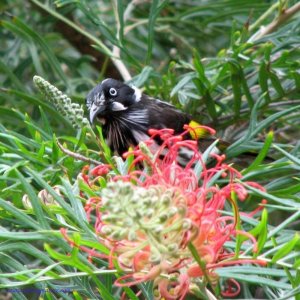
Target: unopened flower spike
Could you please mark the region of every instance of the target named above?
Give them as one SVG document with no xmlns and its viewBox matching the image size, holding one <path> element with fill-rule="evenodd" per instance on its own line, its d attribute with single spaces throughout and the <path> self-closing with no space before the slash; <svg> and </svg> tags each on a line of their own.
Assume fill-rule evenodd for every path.
<svg viewBox="0 0 300 300">
<path fill-rule="evenodd" d="M 36 86 L 46 97 L 51 103 L 53 103 L 56 109 L 71 122 L 72 126 L 76 129 L 80 129 L 84 126 L 89 126 L 89 122 L 84 116 L 84 111 L 81 105 L 77 103 L 72 103 L 71 99 L 57 88 L 41 77 L 39 76 L 34 76 L 33 81 Z"/>
</svg>

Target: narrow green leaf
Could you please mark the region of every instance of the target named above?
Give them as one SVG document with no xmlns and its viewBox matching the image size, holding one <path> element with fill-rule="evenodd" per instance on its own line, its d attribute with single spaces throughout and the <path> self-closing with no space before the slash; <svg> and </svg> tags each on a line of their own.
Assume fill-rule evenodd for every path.
<svg viewBox="0 0 300 300">
<path fill-rule="evenodd" d="M 51 114 L 51 118 L 53 118 L 58 121 L 62 123 L 69 128 L 71 128 L 72 127 L 70 123 L 60 114 L 58 114 L 56 109 L 47 101 L 42 100 L 31 95 L 27 93 L 12 89 L 6 89 L 2 91 L 10 95 L 13 95 L 27 102 L 28 102 L 28 104 L 41 107 Z"/>
<path fill-rule="evenodd" d="M 300 166 L 300 159 L 284 150 L 280 147 L 276 145 L 274 145 L 274 148 L 281 152 L 283 154 L 294 163 L 299 166 Z"/>
<path fill-rule="evenodd" d="M 142 70 L 139 75 L 136 76 L 129 82 L 135 85 L 136 87 L 140 87 L 144 86 L 147 81 L 150 77 L 153 72 L 153 68 L 150 66 L 145 66 Z"/>
<path fill-rule="evenodd" d="M 93 270 L 86 264 L 80 261 L 77 256 L 78 249 L 75 246 L 73 249 L 70 256 L 62 254 L 54 250 L 47 244 L 45 244 L 45 248 L 49 255 L 65 264 L 69 265 L 77 269 L 87 273 L 92 277 L 95 283 L 99 289 L 99 291 L 104 299 L 111 300 L 116 300 L 109 292 L 103 283 L 93 274 Z"/>
<path fill-rule="evenodd" d="M 36 182 L 49 192 L 54 199 L 54 200 L 58 202 L 61 207 L 65 210 L 66 210 L 66 213 L 75 220 L 77 216 L 71 206 L 66 202 L 64 198 L 57 194 L 57 192 L 41 177 L 39 173 L 36 172 L 36 171 L 29 168 L 27 168 L 28 173 L 31 175 Z"/>
<path fill-rule="evenodd" d="M 26 214 L 21 210 L 12 205 L 10 202 L 0 198 L 0 207 L 10 213 L 17 219 L 25 225 L 34 229 L 37 230 L 41 229 L 41 228 L 40 224 Z M 5 237 L 9 238 L 10 237 L 15 237 L 19 234 L 17 233 L 11 234 L 11 232 L 0 232 L 0 239 Z M 21 235 L 20 238 L 24 237 L 23 233 L 18 233 Z"/>
<path fill-rule="evenodd" d="M 268 230 L 268 223 L 267 225 L 268 219 L 268 211 L 265 209 L 263 209 L 260 223 L 259 224 L 259 232 L 257 244 L 257 252 L 255 253 L 255 257 L 257 257 L 262 251 L 265 244 L 267 240 Z"/>
<path fill-rule="evenodd" d="M 60 150 L 58 146 L 56 141 L 57 141 L 56 137 L 57 136 L 53 135 L 52 145 L 51 160 L 52 164 L 56 164 L 60 156 Z"/>
<path fill-rule="evenodd" d="M 233 97 L 234 103 L 233 102 L 234 114 L 236 119 L 239 117 L 240 113 L 242 98 L 242 71 L 239 65 L 231 63 L 229 63 L 230 67 L 231 75 L 231 81 L 233 93 Z"/>
<path fill-rule="evenodd" d="M 39 106 L 39 110 L 41 115 L 42 124 L 42 128 L 43 128 L 45 132 L 47 132 L 50 137 L 51 135 L 52 137 L 53 133 L 52 129 L 48 120 L 48 118 L 43 109 L 42 106 Z"/>
<path fill-rule="evenodd" d="M 4 64 L 0 58 L 0 69 L 1 73 L 4 73 L 11 81 L 13 86 L 19 90 L 24 91 L 26 90 L 26 88 L 25 86 L 14 73 L 9 66 L 6 65 L 8 64 Z M 2 20 L 1 22 L 3 22 Z"/>
<path fill-rule="evenodd" d="M 259 83 L 262 91 L 263 92 L 266 103 L 270 103 L 271 102 L 271 98 L 269 93 L 268 82 L 269 74 L 267 66 L 265 62 L 263 61 L 260 66 L 258 76 Z"/>
<path fill-rule="evenodd" d="M 162 0 L 161 3 L 157 0 L 153 0 L 151 3 L 151 7 L 149 15 L 148 29 L 148 33 L 147 46 L 146 60 L 145 64 L 148 65 L 150 64 L 151 56 L 152 58 L 154 40 L 155 24 L 156 20 L 160 13 L 163 8 L 168 4 L 169 0 Z"/>
<path fill-rule="evenodd" d="M 205 104 L 207 109 L 210 116 L 213 120 L 216 125 L 217 122 L 217 113 L 214 101 L 210 94 L 210 93 L 208 89 L 202 81 L 198 78 L 194 78 L 193 81 L 199 92 Z"/>
<path fill-rule="evenodd" d="M 18 28 L 18 29 L 26 34 L 34 41 L 38 44 L 39 44 L 41 48 L 44 52 L 47 57 L 50 67 L 53 68 L 54 72 L 58 75 L 65 84 L 66 85 L 68 85 L 65 74 L 63 72 L 60 63 L 43 37 L 42 37 L 34 30 L 28 26 L 18 18 L 14 17 L 14 23 Z"/>
<path fill-rule="evenodd" d="M 286 256 L 292 251 L 294 250 L 295 245 L 299 242 L 300 238 L 298 234 L 296 233 L 292 240 L 287 243 L 284 245 L 276 252 L 271 261 L 273 263 L 277 262 L 277 261 Z M 296 265 L 295 267 L 297 267 Z"/>
<path fill-rule="evenodd" d="M 300 105 L 292 107 L 282 111 L 280 111 L 269 116 L 269 117 L 258 124 L 251 134 L 250 137 L 254 137 L 255 136 L 264 129 L 271 124 L 276 120 L 286 115 L 288 115 L 292 112 L 298 110 L 300 110 Z"/>
<path fill-rule="evenodd" d="M 270 148 L 272 144 L 274 135 L 273 131 L 270 131 L 267 135 L 263 146 L 259 153 L 255 159 L 251 164 L 249 167 L 244 170 L 243 169 L 243 174 L 246 174 L 250 172 L 251 171 L 256 169 L 258 165 L 260 165 L 267 156 Z"/>
<path fill-rule="evenodd" d="M 271 71 L 269 71 L 269 77 L 272 83 L 272 85 L 275 89 L 280 97 L 283 97 L 285 94 L 285 92 L 281 84 L 280 80 L 277 76 L 275 72 Z"/>
<path fill-rule="evenodd" d="M 295 83 L 297 90 L 300 90 L 300 74 L 296 71 L 292 71 L 291 73 L 293 78 L 294 78 Z"/>
<path fill-rule="evenodd" d="M 250 91 L 247 81 L 243 72 L 242 70 L 242 74 L 241 81 L 242 87 L 250 109 L 252 109 L 254 105 L 254 100 Z"/>
<path fill-rule="evenodd" d="M 50 229 L 50 226 L 46 217 L 43 212 L 42 205 L 41 206 L 41 201 L 42 200 L 37 197 L 36 192 L 21 173 L 17 170 L 16 171 L 17 177 L 18 177 L 21 183 L 24 188 L 25 192 L 28 196 L 31 203 L 36 217 L 42 229 Z"/>
</svg>

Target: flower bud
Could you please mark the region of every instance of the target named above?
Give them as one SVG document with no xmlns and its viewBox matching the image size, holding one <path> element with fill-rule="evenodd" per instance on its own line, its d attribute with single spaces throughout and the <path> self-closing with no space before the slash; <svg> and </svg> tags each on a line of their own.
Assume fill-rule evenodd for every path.
<svg viewBox="0 0 300 300">
<path fill-rule="evenodd" d="M 108 235 L 110 235 L 112 232 L 113 231 L 111 227 L 107 225 L 103 226 L 101 230 L 103 234 Z"/>
<path fill-rule="evenodd" d="M 167 246 L 168 251 L 172 253 L 175 252 L 179 251 L 178 250 L 178 245 L 174 243 L 170 244 Z"/>
<path fill-rule="evenodd" d="M 129 230 L 128 235 L 128 240 L 131 241 L 135 241 L 137 238 L 137 236 L 134 230 Z"/>
<path fill-rule="evenodd" d="M 32 209 L 32 205 L 29 199 L 29 196 L 26 194 L 24 194 L 22 198 L 22 202 L 25 209 Z"/>
<path fill-rule="evenodd" d="M 174 207 L 170 207 L 168 211 L 168 217 L 173 217 L 178 211 L 178 209 L 177 208 L 173 206 Z"/>
<path fill-rule="evenodd" d="M 159 217 L 160 222 L 163 223 L 168 219 L 168 213 L 167 212 L 163 212 Z"/>
<path fill-rule="evenodd" d="M 189 230 L 192 226 L 192 222 L 191 220 L 186 218 L 186 219 L 183 220 L 182 224 L 182 228 L 185 230 Z"/>
<path fill-rule="evenodd" d="M 154 253 L 149 257 L 149 261 L 154 264 L 159 264 L 161 261 L 161 255 L 158 253 Z"/>
<path fill-rule="evenodd" d="M 157 234 L 161 233 L 161 231 L 165 228 L 161 225 L 158 225 L 154 227 L 153 232 Z"/>
</svg>

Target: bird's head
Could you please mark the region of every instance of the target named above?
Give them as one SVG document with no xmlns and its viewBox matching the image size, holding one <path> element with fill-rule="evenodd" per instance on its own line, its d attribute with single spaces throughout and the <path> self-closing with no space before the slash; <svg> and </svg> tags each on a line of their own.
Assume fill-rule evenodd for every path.
<svg viewBox="0 0 300 300">
<path fill-rule="evenodd" d="M 92 124 L 96 118 L 100 120 L 101 123 L 105 124 L 108 118 L 122 111 L 126 111 L 132 105 L 140 101 L 141 97 L 141 92 L 138 88 L 131 86 L 125 84 L 119 81 L 109 78 L 104 80 L 94 88 L 90 91 L 86 99 L 86 104 L 89 110 L 89 119 Z"/>
</svg>

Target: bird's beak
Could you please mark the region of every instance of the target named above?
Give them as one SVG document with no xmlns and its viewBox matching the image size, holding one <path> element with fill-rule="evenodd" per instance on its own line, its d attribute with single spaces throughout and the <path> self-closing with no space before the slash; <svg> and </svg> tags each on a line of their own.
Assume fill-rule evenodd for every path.
<svg viewBox="0 0 300 300">
<path fill-rule="evenodd" d="M 95 100 L 92 104 L 91 108 L 90 109 L 89 119 L 91 124 L 92 124 L 97 116 L 98 115 L 105 110 L 106 107 L 105 102 L 105 97 L 103 93 L 101 93 L 100 98 Z"/>
</svg>

